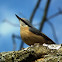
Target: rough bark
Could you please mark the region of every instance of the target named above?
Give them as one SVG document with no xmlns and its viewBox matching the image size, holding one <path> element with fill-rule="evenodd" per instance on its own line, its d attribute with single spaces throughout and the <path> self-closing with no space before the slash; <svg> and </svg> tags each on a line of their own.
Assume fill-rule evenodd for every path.
<svg viewBox="0 0 62 62">
<path fill-rule="evenodd" d="M 3 52 L 0 53 L 0 62 L 40 62 L 38 61 L 43 62 L 62 62 L 62 45 L 60 48 L 56 49 L 53 48 L 53 45 L 51 50 L 48 46 L 38 45 L 40 44 L 34 44 L 36 45 L 31 45 L 30 47 L 23 49 L 19 51 L 15 51 Z M 56 45 L 55 44 L 55 46 L 56 46 Z M 59 46 L 59 45 L 58 44 L 58 46 Z"/>
</svg>

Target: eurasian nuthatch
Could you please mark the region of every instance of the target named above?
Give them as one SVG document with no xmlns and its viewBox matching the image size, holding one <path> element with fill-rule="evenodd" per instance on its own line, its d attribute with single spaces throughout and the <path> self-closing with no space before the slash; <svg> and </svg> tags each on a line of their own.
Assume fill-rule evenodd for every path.
<svg viewBox="0 0 62 62">
<path fill-rule="evenodd" d="M 32 26 L 32 24 L 27 20 L 23 18 L 20 18 L 20 17 L 16 15 L 16 16 L 19 20 L 20 24 L 20 30 L 21 28 L 20 33 L 21 37 L 24 42 L 29 45 L 33 45 L 33 44 L 37 43 L 44 44 L 42 43 L 50 44 L 54 44 L 54 43 L 51 39 L 41 32 Z"/>
</svg>

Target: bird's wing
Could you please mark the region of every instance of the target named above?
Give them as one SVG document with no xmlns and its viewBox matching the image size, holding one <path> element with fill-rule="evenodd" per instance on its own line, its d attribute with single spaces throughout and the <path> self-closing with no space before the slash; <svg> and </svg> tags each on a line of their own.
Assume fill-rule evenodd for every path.
<svg viewBox="0 0 62 62">
<path fill-rule="evenodd" d="M 44 40 L 51 41 L 54 43 L 51 39 L 44 34 L 40 32 L 40 31 L 35 28 L 31 28 L 30 26 L 29 30 L 35 34 L 38 35 L 42 36 L 42 37 L 46 39 Z"/>
</svg>

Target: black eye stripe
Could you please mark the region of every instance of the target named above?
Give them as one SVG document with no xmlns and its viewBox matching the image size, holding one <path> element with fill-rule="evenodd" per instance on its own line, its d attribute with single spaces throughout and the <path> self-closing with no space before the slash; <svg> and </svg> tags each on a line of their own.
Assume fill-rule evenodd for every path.
<svg viewBox="0 0 62 62">
<path fill-rule="evenodd" d="M 31 27 L 33 26 L 29 23 L 25 21 L 17 15 L 15 14 L 17 18 L 23 22 L 30 27 Z"/>
<path fill-rule="evenodd" d="M 30 27 L 31 27 L 29 24 L 22 19 L 20 17 L 20 20 Z"/>
</svg>

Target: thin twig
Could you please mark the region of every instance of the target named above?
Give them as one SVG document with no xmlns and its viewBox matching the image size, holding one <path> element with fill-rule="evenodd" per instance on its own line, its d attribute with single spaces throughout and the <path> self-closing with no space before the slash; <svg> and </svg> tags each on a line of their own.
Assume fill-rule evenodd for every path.
<svg viewBox="0 0 62 62">
<path fill-rule="evenodd" d="M 48 18 L 46 19 L 48 20 L 53 18 L 59 15 L 60 14 L 62 14 L 62 11 L 60 11 L 54 14 Z"/>
<path fill-rule="evenodd" d="M 46 19 L 46 22 L 51 19 L 61 14 L 62 14 L 62 11 L 58 11 L 60 12 L 57 12 L 51 16 Z M 35 23 L 37 24 L 32 24 L 35 26 L 40 25 L 40 23 Z"/>
<path fill-rule="evenodd" d="M 12 35 L 13 45 L 13 51 L 17 50 L 16 49 L 16 43 L 14 37 L 14 35 Z"/>
<path fill-rule="evenodd" d="M 49 21 L 46 22 L 50 25 L 51 29 L 52 27 L 53 37 L 58 44 L 58 41 L 55 30 L 53 24 Z"/>
<path fill-rule="evenodd" d="M 13 45 L 13 51 L 15 51 L 16 47 L 16 45 L 15 38 L 20 39 L 21 39 L 21 37 L 14 34 L 12 35 Z"/>
<path fill-rule="evenodd" d="M 38 1 L 31 15 L 29 21 L 30 19 L 30 23 L 32 23 L 34 16 L 40 4 L 41 0 L 38 0 Z"/>
<path fill-rule="evenodd" d="M 23 40 L 22 42 L 21 40 L 20 50 L 23 48 L 24 44 Z"/>
<path fill-rule="evenodd" d="M 47 0 L 47 2 L 44 13 L 43 19 L 41 21 L 40 25 L 39 30 L 42 31 L 43 26 L 46 20 L 47 15 L 49 7 L 51 0 Z"/>
<path fill-rule="evenodd" d="M 6 22 L 15 27 L 20 27 L 19 24 L 15 24 L 7 20 L 3 20 L 3 22 Z"/>
</svg>

